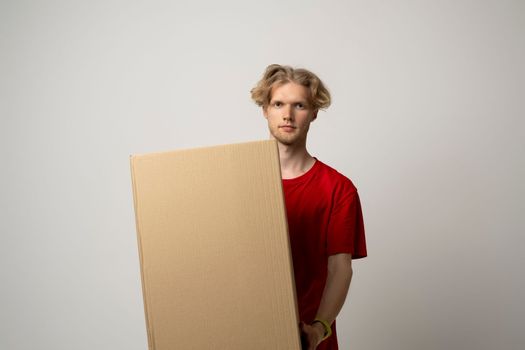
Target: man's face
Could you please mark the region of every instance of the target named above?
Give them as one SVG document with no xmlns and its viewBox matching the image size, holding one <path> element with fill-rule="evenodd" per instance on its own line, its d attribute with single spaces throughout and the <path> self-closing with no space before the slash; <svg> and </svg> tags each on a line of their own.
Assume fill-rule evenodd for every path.
<svg viewBox="0 0 525 350">
<path fill-rule="evenodd" d="M 289 145 L 305 144 L 310 123 L 317 117 L 317 110 L 313 110 L 308 101 L 309 92 L 307 88 L 294 82 L 289 82 L 272 89 L 270 104 L 263 109 L 264 115 L 268 122 L 269 129 L 272 137 L 282 144 Z"/>
</svg>

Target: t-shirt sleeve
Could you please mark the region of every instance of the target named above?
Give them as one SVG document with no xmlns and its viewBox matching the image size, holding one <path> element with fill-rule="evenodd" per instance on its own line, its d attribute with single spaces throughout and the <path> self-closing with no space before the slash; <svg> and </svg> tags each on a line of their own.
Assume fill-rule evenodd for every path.
<svg viewBox="0 0 525 350">
<path fill-rule="evenodd" d="M 352 183 L 348 180 L 336 189 L 334 195 L 334 203 L 330 215 L 327 234 L 327 254 L 331 255 L 339 253 L 350 253 L 353 259 L 363 258 L 367 256 L 363 217 L 359 195 Z"/>
</svg>

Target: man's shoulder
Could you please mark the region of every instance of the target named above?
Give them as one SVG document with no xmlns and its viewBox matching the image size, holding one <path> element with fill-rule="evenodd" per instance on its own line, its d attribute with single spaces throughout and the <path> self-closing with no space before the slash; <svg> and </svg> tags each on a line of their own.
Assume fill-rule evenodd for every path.
<svg viewBox="0 0 525 350">
<path fill-rule="evenodd" d="M 357 189 L 352 181 L 348 177 L 336 170 L 336 169 L 317 159 L 319 167 L 320 180 L 327 185 L 333 188 L 353 192 L 357 192 Z"/>
</svg>

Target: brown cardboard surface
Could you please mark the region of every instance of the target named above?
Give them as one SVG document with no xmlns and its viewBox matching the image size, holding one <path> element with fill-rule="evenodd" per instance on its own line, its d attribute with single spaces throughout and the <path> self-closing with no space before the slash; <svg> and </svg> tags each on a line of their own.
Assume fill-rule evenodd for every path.
<svg viewBox="0 0 525 350">
<path fill-rule="evenodd" d="M 190 349 L 267 350 L 272 349 L 300 349 L 297 308 L 277 145 L 275 141 L 269 140 L 212 147 L 131 156 L 131 166 L 134 200 L 149 348 L 157 350 Z"/>
</svg>

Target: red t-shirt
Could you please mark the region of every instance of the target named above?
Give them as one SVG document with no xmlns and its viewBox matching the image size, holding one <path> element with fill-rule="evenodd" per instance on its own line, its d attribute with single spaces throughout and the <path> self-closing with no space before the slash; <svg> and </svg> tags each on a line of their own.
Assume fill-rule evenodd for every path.
<svg viewBox="0 0 525 350">
<path fill-rule="evenodd" d="M 301 176 L 291 179 L 282 179 L 287 212 L 288 226 L 291 246 L 300 320 L 310 324 L 315 318 L 326 282 L 328 256 L 339 253 L 351 253 L 353 259 L 361 258 L 367 255 L 362 213 L 359 197 L 356 189 L 352 182 L 346 177 L 317 159 L 311 169 Z M 331 350 L 338 349 L 335 322 L 331 325 L 333 334 L 318 346 L 317 350 Z"/>
</svg>

